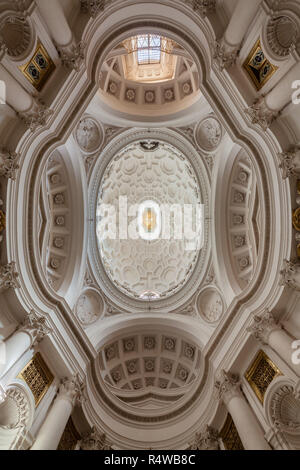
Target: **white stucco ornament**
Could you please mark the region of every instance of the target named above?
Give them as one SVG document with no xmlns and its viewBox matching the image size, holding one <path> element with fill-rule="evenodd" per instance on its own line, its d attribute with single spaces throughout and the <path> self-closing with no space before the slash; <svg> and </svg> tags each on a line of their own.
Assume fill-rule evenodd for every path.
<svg viewBox="0 0 300 470">
<path fill-rule="evenodd" d="M 195 130 L 195 139 L 197 143 L 201 149 L 207 152 L 211 152 L 216 150 L 220 144 L 223 136 L 222 127 L 219 121 L 214 117 L 210 116 L 202 120 L 198 125 Z"/>
</svg>

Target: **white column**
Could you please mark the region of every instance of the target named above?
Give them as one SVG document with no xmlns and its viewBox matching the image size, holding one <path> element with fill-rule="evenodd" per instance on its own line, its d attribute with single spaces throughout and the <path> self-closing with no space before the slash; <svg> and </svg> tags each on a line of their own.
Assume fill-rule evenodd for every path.
<svg viewBox="0 0 300 470">
<path fill-rule="evenodd" d="M 28 110 L 32 107 L 33 103 L 33 99 L 31 95 L 25 90 L 5 68 L 1 63 L 0 65 L 0 79 L 5 83 L 6 95 L 6 101 L 15 111 L 19 112 L 23 112 Z"/>
<path fill-rule="evenodd" d="M 82 387 L 77 377 L 72 377 L 74 378 L 64 380 L 61 385 L 57 396 L 37 435 L 36 440 L 30 450 L 56 450 L 68 421 L 70 417 L 77 398 L 79 397 Z"/>
<path fill-rule="evenodd" d="M 265 97 L 263 96 L 256 100 L 252 106 L 245 110 L 246 112 L 251 118 L 252 123 L 260 125 L 263 130 L 267 130 L 278 116 L 283 107 L 292 101 L 292 96 L 295 90 L 292 87 L 293 82 L 299 80 L 300 74 L 300 61 L 295 65 L 287 73 Z"/>
<path fill-rule="evenodd" d="M 46 325 L 46 319 L 42 316 L 39 317 L 34 311 L 28 312 L 28 314 L 22 326 L 9 338 L 4 343 L 3 349 L 4 353 L 4 363 L 0 370 L 0 377 L 3 377 L 22 356 L 27 351 L 32 347 L 35 342 L 40 342 L 51 330 Z"/>
<path fill-rule="evenodd" d="M 253 0 L 246 2 L 243 0 L 238 0 L 229 23 L 225 32 L 224 36 L 225 42 L 229 45 L 236 47 L 240 45 L 254 16 L 257 11 L 260 4 L 263 0 Z"/>
<path fill-rule="evenodd" d="M 12 335 L 8 340 L 6 340 L 4 344 L 5 350 L 4 349 L 5 354 L 4 358 L 6 363 L 2 365 L 0 369 L 0 377 L 4 376 L 6 372 L 10 370 L 13 365 L 21 358 L 23 354 L 31 348 L 32 344 L 32 340 L 29 334 L 24 331 L 18 331 Z"/>
<path fill-rule="evenodd" d="M 292 95 L 295 90 L 292 87 L 293 82 L 300 79 L 300 61 L 289 70 L 285 76 L 281 78 L 275 87 L 266 95 L 265 100 L 267 106 L 272 110 L 281 111 L 285 105 L 292 101 Z"/>
<path fill-rule="evenodd" d="M 282 325 L 278 324 L 270 311 L 266 311 L 261 315 L 255 316 L 251 325 L 247 330 L 263 345 L 269 345 L 290 367 L 300 378 L 300 365 L 294 364 L 292 361 L 293 352 L 292 343 L 296 340 L 290 337 L 282 328 Z"/>
<path fill-rule="evenodd" d="M 270 447 L 265 439 L 263 431 L 259 424 L 255 415 L 243 396 L 240 388 L 240 384 L 237 377 L 222 370 L 220 380 L 216 381 L 215 386 L 218 392 L 219 396 L 226 406 L 233 420 L 245 450 L 270 450 Z"/>
<path fill-rule="evenodd" d="M 73 35 L 65 16 L 60 0 L 35 0 L 43 17 L 48 27 L 52 37 L 58 46 L 64 46 L 69 45 L 72 41 Z"/>
<path fill-rule="evenodd" d="M 215 51 L 214 56 L 221 70 L 229 67 L 235 64 L 241 43 L 262 0 L 253 0 L 246 2 L 246 0 L 238 0 L 231 18 L 222 39 L 218 42 L 215 43 Z"/>
<path fill-rule="evenodd" d="M 36 0 L 36 2 L 48 27 L 60 56 L 63 65 L 71 69 L 78 71 L 83 63 L 84 57 L 84 50 L 85 46 L 82 42 L 76 43 L 69 25 L 65 17 L 64 11 L 59 0 Z"/>
<path fill-rule="evenodd" d="M 36 98 L 30 95 L 0 63 L 0 78 L 5 84 L 5 98 L 8 104 L 16 111 L 18 115 L 23 121 L 27 127 L 34 131 L 37 127 L 45 125 L 48 117 L 52 112 Z"/>
</svg>

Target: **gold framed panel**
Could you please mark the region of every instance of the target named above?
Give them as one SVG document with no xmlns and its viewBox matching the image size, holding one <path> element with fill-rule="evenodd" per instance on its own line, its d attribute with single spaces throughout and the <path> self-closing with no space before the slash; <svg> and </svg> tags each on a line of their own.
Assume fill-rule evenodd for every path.
<svg viewBox="0 0 300 470">
<path fill-rule="evenodd" d="M 25 64 L 19 67 L 20 70 L 25 77 L 31 84 L 35 88 L 39 91 L 43 88 L 47 80 L 55 69 L 55 65 L 44 47 L 39 41 L 37 47 L 33 55 L 29 61 Z"/>
<path fill-rule="evenodd" d="M 293 211 L 292 218 L 293 226 L 296 231 L 300 231 L 300 207 L 299 207 Z"/>
<path fill-rule="evenodd" d="M 273 75 L 278 69 L 278 67 L 272 64 L 266 57 L 262 49 L 260 39 L 258 39 L 247 58 L 243 65 L 243 66 L 255 87 L 258 90 L 262 89 L 264 85 L 268 82 Z M 260 62 L 254 59 L 260 57 Z M 266 74 L 266 67 L 268 71 Z"/>
<path fill-rule="evenodd" d="M 54 376 L 48 367 L 40 353 L 36 353 L 34 356 L 18 375 L 17 379 L 18 378 L 24 381 L 28 386 L 31 390 L 35 400 L 35 405 L 37 407 L 47 392 L 54 379 Z"/>
<path fill-rule="evenodd" d="M 263 350 L 260 350 L 256 356 L 254 360 L 246 372 L 245 377 L 255 394 L 261 403 L 263 403 L 265 394 L 269 385 L 277 376 L 282 375 L 282 373 L 280 370 L 266 354 Z"/>
</svg>

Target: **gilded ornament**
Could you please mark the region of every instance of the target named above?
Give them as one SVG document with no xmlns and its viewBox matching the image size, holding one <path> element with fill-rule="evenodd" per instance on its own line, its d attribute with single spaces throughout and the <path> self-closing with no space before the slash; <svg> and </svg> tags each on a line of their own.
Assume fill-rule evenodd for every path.
<svg viewBox="0 0 300 470">
<path fill-rule="evenodd" d="M 294 210 L 292 219 L 293 225 L 295 229 L 295 230 L 300 231 L 300 207 L 299 207 L 295 210 Z"/>
<path fill-rule="evenodd" d="M 5 213 L 1 210 L 0 211 L 0 234 L 6 227 L 6 217 Z"/>
</svg>

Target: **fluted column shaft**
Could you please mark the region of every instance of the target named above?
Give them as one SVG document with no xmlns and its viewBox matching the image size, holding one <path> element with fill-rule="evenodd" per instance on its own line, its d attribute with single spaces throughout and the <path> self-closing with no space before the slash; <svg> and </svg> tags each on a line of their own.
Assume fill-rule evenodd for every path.
<svg viewBox="0 0 300 470">
<path fill-rule="evenodd" d="M 27 315 L 23 323 L 14 334 L 5 341 L 3 346 L 4 364 L 0 365 L 0 377 L 4 376 L 11 368 L 22 356 L 27 351 L 32 347 L 35 342 L 40 342 L 51 330 L 46 324 L 46 318 L 43 316 L 39 316 L 32 310 Z"/>
<path fill-rule="evenodd" d="M 37 438 L 31 450 L 56 450 L 60 441 L 60 440 L 73 409 L 73 405 L 70 400 L 64 398 L 58 395 L 38 434 Z"/>
<path fill-rule="evenodd" d="M 264 437 L 264 435 L 255 415 L 241 393 L 240 396 L 236 396 L 234 397 L 226 403 L 227 408 L 233 420 L 236 427 L 245 450 L 270 450 L 270 448 Z"/>
<path fill-rule="evenodd" d="M 12 335 L 9 339 L 4 342 L 5 354 L 5 363 L 0 369 L 0 377 L 4 376 L 5 373 L 10 370 L 13 365 L 21 358 L 23 354 L 31 348 L 32 344 L 32 340 L 29 334 L 24 331 L 18 331 Z"/>
<path fill-rule="evenodd" d="M 6 101 L 15 111 L 19 112 L 23 112 L 28 110 L 32 107 L 33 103 L 33 98 L 15 79 L 5 68 L 1 63 L 0 66 L 0 79 L 5 83 L 6 93 Z"/>
<path fill-rule="evenodd" d="M 216 381 L 215 386 L 218 393 L 218 398 L 224 402 L 233 420 L 245 450 L 270 450 L 270 447 L 265 439 L 263 431 L 254 413 L 241 392 L 240 383 L 237 376 L 234 375 L 223 370 L 221 373 L 220 379 Z"/>
<path fill-rule="evenodd" d="M 225 32 L 224 38 L 227 43 L 232 46 L 239 46 L 262 0 L 253 0 L 246 2 L 243 0 L 238 0 L 232 16 Z"/>
<path fill-rule="evenodd" d="M 72 41 L 73 35 L 65 16 L 60 0 L 35 0 L 43 17 L 48 27 L 52 37 L 58 46 L 64 46 L 69 45 Z"/>
<path fill-rule="evenodd" d="M 80 391 L 80 386 L 77 378 L 73 378 L 64 380 L 60 387 L 59 392 L 37 435 L 36 440 L 30 450 L 56 450 L 68 421 L 70 417 L 77 398 L 78 398 Z"/>
</svg>

